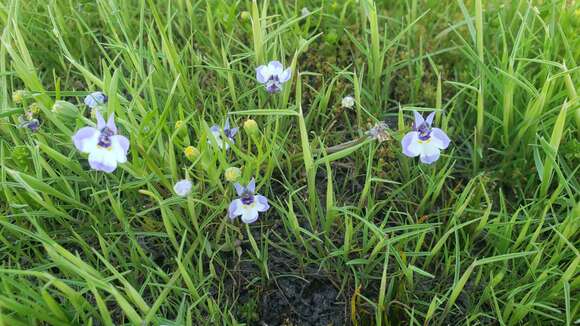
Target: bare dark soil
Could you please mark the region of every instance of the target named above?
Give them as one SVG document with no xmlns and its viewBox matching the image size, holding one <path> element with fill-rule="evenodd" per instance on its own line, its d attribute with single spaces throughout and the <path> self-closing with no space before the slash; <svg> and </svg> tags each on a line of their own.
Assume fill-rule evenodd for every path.
<svg viewBox="0 0 580 326">
<path fill-rule="evenodd" d="M 280 277 L 276 282 L 275 287 L 265 293 L 260 303 L 261 315 L 261 320 L 263 324 L 272 326 L 275 325 L 331 325 L 335 326 L 340 325 L 346 325 L 346 315 L 345 302 L 339 298 L 338 290 L 328 280 L 322 279 L 314 279 L 306 281 L 302 279 L 293 277 Z"/>
</svg>

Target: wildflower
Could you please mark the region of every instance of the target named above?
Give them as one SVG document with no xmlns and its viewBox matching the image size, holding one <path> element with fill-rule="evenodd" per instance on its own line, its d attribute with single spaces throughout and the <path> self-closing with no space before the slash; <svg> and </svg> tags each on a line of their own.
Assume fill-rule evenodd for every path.
<svg viewBox="0 0 580 326">
<path fill-rule="evenodd" d="M 19 128 L 27 128 L 32 132 L 37 132 L 40 127 L 40 123 L 38 119 L 32 117 L 27 114 L 25 119 L 22 115 L 19 118 L 20 125 L 19 123 Z"/>
<path fill-rule="evenodd" d="M 227 118 L 225 124 L 222 130 L 218 125 L 213 125 L 210 130 L 217 144 L 220 149 L 225 146 L 225 150 L 229 149 L 229 143 L 223 140 L 221 132 L 223 131 L 223 133 L 231 143 L 235 143 L 234 136 L 238 132 L 238 128 L 230 128 L 229 120 Z M 207 142 L 211 144 L 210 140 Z"/>
<path fill-rule="evenodd" d="M 224 175 L 226 180 L 230 182 L 234 182 L 238 180 L 239 179 L 241 175 L 241 171 L 239 168 L 235 167 L 230 167 L 225 171 Z"/>
<path fill-rule="evenodd" d="M 12 99 L 15 104 L 19 104 L 23 102 L 25 95 L 26 97 L 26 92 L 23 90 L 17 90 L 12 93 Z"/>
<path fill-rule="evenodd" d="M 84 102 L 87 106 L 93 109 L 98 106 L 105 104 L 108 101 L 108 97 L 103 93 L 99 91 L 89 94 L 86 98 L 85 96 Z"/>
<path fill-rule="evenodd" d="M 346 96 L 341 100 L 342 107 L 347 108 L 352 108 L 354 105 L 354 98 L 351 96 Z"/>
<path fill-rule="evenodd" d="M 258 132 L 258 126 L 256 121 L 252 119 L 249 119 L 245 121 L 243 127 L 245 131 L 248 135 L 256 135 Z"/>
<path fill-rule="evenodd" d="M 175 184 L 173 189 L 176 194 L 181 197 L 185 197 L 191 193 L 192 187 L 193 185 L 191 181 L 184 179 L 179 181 Z"/>
<path fill-rule="evenodd" d="M 265 85 L 266 89 L 269 93 L 275 93 L 280 91 L 282 84 L 286 82 L 290 79 L 291 75 L 291 68 L 283 69 L 283 65 L 278 61 L 272 61 L 267 65 L 263 65 L 259 66 L 256 70 L 256 77 L 258 82 Z"/>
<path fill-rule="evenodd" d="M 255 181 L 253 178 L 246 187 L 242 187 L 238 182 L 234 185 L 239 198 L 232 201 L 228 210 L 228 215 L 230 219 L 235 219 L 236 217 L 241 215 L 241 220 L 247 224 L 255 222 L 258 218 L 259 212 L 266 212 L 269 208 L 268 199 L 261 195 L 255 193 Z"/>
<path fill-rule="evenodd" d="M 187 146 L 184 150 L 184 154 L 189 160 L 193 160 L 194 159 L 200 155 L 200 151 L 196 148 L 192 146 Z"/>
<path fill-rule="evenodd" d="M 309 15 L 310 14 L 310 10 L 306 7 L 303 7 L 301 10 L 301 17 L 305 17 Z"/>
<path fill-rule="evenodd" d="M 88 159 L 91 168 L 109 173 L 113 172 L 117 167 L 117 163 L 123 163 L 127 161 L 126 155 L 130 145 L 129 140 L 125 137 L 117 134 L 117 129 L 114 119 L 114 114 L 110 115 L 106 123 L 98 110 L 96 110 L 97 128 L 89 127 L 84 127 L 77 131 L 73 138 L 74 145 L 79 151 L 89 154 Z"/>
<path fill-rule="evenodd" d="M 182 120 L 177 120 L 179 121 L 176 121 L 175 125 L 175 129 L 180 129 L 183 125 L 184 124 Z"/>
<path fill-rule="evenodd" d="M 430 164 L 438 160 L 440 154 L 440 150 L 445 149 L 449 146 L 450 140 L 446 134 L 440 128 L 431 128 L 435 112 L 431 112 L 425 120 L 418 112 L 414 111 L 415 121 L 413 125 L 413 130 L 404 136 L 401 142 L 403 149 L 403 154 L 409 157 L 414 157 L 419 156 L 422 163 Z"/>
</svg>

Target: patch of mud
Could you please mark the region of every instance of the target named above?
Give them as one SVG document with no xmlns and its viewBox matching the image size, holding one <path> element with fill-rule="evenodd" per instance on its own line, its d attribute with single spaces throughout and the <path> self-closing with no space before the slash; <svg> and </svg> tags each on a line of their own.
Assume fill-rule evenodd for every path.
<svg viewBox="0 0 580 326">
<path fill-rule="evenodd" d="M 315 279 L 308 281 L 294 277 L 280 277 L 275 283 L 273 289 L 264 293 L 260 303 L 261 307 L 261 324 L 271 326 L 280 325 L 316 325 L 325 326 L 330 325 L 334 326 L 341 325 L 346 325 L 346 306 L 344 300 L 340 297 L 337 289 L 328 280 L 322 279 Z"/>
</svg>

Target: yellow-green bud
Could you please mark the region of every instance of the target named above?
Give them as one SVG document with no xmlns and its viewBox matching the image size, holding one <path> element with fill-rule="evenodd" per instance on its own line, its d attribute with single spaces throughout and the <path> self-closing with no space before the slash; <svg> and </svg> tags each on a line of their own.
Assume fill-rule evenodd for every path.
<svg viewBox="0 0 580 326">
<path fill-rule="evenodd" d="M 244 122 L 243 127 L 244 129 L 247 134 L 251 136 L 256 135 L 258 132 L 259 131 L 258 126 L 256 121 L 252 119 L 248 119 Z"/>
<path fill-rule="evenodd" d="M 241 171 L 239 168 L 235 167 L 231 167 L 225 170 L 225 179 L 230 182 L 234 182 L 238 180 L 239 179 L 241 175 Z"/>
<path fill-rule="evenodd" d="M 195 147 L 191 146 L 187 146 L 184 150 L 184 155 L 190 160 L 192 160 L 196 158 L 200 155 L 200 151 Z"/>
<path fill-rule="evenodd" d="M 12 99 L 14 103 L 18 104 L 22 103 L 23 100 L 26 94 L 27 93 L 23 90 L 15 90 L 12 95 Z"/>
<path fill-rule="evenodd" d="M 29 111 L 33 114 L 35 115 L 40 113 L 40 107 L 38 103 L 34 102 L 29 107 Z"/>
<path fill-rule="evenodd" d="M 54 106 L 53 104 L 52 112 L 56 113 L 60 115 L 71 117 L 75 117 L 78 116 L 78 111 L 75 105 L 66 101 L 62 101 L 58 100 L 59 101 L 55 101 Z M 31 107 L 31 111 L 34 112 L 32 108 L 32 104 Z"/>
<path fill-rule="evenodd" d="M 251 14 L 247 11 L 242 11 L 240 15 L 240 18 L 243 20 L 249 20 L 251 18 Z"/>
<path fill-rule="evenodd" d="M 175 129 L 180 129 L 183 125 L 184 124 L 182 120 L 177 120 L 179 121 L 176 121 L 175 125 Z"/>
</svg>

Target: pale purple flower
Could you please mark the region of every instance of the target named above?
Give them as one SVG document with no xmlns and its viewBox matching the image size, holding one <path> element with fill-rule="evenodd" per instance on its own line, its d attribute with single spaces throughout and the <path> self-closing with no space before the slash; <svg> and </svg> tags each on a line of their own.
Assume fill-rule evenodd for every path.
<svg viewBox="0 0 580 326">
<path fill-rule="evenodd" d="M 234 185 L 239 198 L 232 201 L 228 210 L 228 215 L 230 219 L 234 219 L 238 216 L 241 216 L 242 221 L 247 224 L 255 222 L 258 218 L 259 213 L 267 211 L 269 208 L 268 199 L 264 196 L 255 193 L 255 181 L 253 177 L 249 184 L 245 187 L 241 186 L 238 182 Z"/>
<path fill-rule="evenodd" d="M 89 164 L 92 169 L 109 173 L 113 172 L 117 167 L 118 163 L 123 163 L 127 161 L 127 153 L 130 143 L 126 137 L 117 134 L 117 129 L 114 119 L 114 114 L 110 115 L 107 123 L 97 109 L 96 111 L 97 127 L 84 127 L 78 130 L 73 137 L 73 142 L 76 148 L 81 152 L 89 154 L 88 158 Z"/>
<path fill-rule="evenodd" d="M 419 156 L 422 163 L 431 164 L 439 159 L 440 154 L 440 150 L 445 149 L 450 145 L 450 139 L 440 128 L 431 128 L 435 113 L 433 111 L 425 120 L 419 112 L 414 111 L 415 121 L 413 125 L 413 130 L 404 136 L 401 142 L 403 152 L 406 156 L 413 157 Z"/>
<path fill-rule="evenodd" d="M 223 128 L 217 125 L 213 125 L 210 130 L 219 148 L 223 148 L 225 146 L 225 150 L 229 149 L 230 144 L 222 139 L 222 132 L 231 143 L 235 143 L 234 137 L 240 128 L 236 128 L 238 127 L 232 128 L 230 126 L 229 120 L 227 118 Z M 208 140 L 208 143 L 211 144 L 211 140 Z"/>
<path fill-rule="evenodd" d="M 282 64 L 278 61 L 272 61 L 267 65 L 263 65 L 259 66 L 256 70 L 256 77 L 258 82 L 264 85 L 269 93 L 275 93 L 280 91 L 282 84 L 290 80 L 291 76 L 291 68 L 284 69 Z"/>
<path fill-rule="evenodd" d="M 177 195 L 181 197 L 185 197 L 191 192 L 192 188 L 193 185 L 191 181 L 183 179 L 183 180 L 178 181 L 174 186 L 174 190 Z"/>
<path fill-rule="evenodd" d="M 93 109 L 98 106 L 105 104 L 108 100 L 108 97 L 102 92 L 98 91 L 92 93 L 85 97 L 84 102 L 87 106 Z"/>
<path fill-rule="evenodd" d="M 32 132 L 37 132 L 40 127 L 40 123 L 39 120 L 27 115 L 27 119 L 22 116 L 19 117 L 19 123 L 20 121 L 19 127 L 22 128 L 26 128 L 30 130 Z"/>
</svg>

